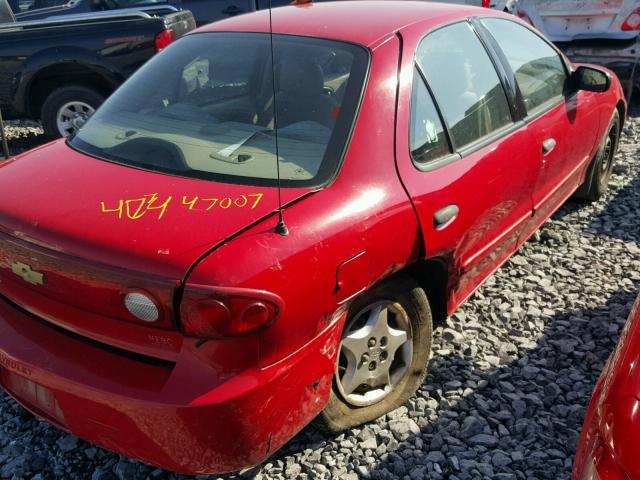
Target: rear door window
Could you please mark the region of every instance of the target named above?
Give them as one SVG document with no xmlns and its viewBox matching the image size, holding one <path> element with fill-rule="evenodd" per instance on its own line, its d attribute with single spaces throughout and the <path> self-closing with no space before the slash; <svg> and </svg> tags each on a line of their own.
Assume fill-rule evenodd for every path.
<svg viewBox="0 0 640 480">
<path fill-rule="evenodd" d="M 527 112 L 529 114 L 542 106 L 559 100 L 563 94 L 567 76 L 564 64 L 560 56 L 549 44 L 536 34 L 523 26 L 509 20 L 494 18 L 485 18 L 480 21 L 495 39 L 504 53 L 513 72 L 524 101 Z"/>
<path fill-rule="evenodd" d="M 506 95 L 490 58 L 475 32 L 467 22 L 461 22 L 437 30 L 427 35 L 421 42 L 416 53 L 416 62 L 424 74 L 434 94 L 435 98 L 449 126 L 455 148 L 460 149 L 512 123 L 512 119 Z"/>
</svg>

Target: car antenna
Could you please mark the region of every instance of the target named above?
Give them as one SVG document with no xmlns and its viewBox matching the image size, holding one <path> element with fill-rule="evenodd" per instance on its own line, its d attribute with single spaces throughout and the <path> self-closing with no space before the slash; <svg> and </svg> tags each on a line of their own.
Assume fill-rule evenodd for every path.
<svg viewBox="0 0 640 480">
<path fill-rule="evenodd" d="M 272 1 L 269 0 L 269 16 L 271 63 L 272 75 L 273 112 L 275 139 L 276 163 L 278 198 L 278 222 L 275 231 L 282 236 L 286 236 L 290 233 L 284 221 L 283 215 L 281 191 L 280 165 L 278 135 L 278 127 L 276 101 L 275 63 L 274 58 L 273 33 L 272 14 Z"/>
</svg>

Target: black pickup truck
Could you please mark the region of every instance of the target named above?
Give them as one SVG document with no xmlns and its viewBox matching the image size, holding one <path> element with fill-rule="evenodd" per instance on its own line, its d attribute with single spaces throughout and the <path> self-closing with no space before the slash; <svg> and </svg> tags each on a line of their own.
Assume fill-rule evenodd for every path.
<svg viewBox="0 0 640 480">
<path fill-rule="evenodd" d="M 268 8 L 270 4 L 269 0 L 9 0 L 15 12 L 17 21 L 41 19 L 53 16 L 104 11 L 111 11 L 123 8 L 132 8 L 167 5 L 182 9 L 191 10 L 199 26 L 231 16 Z M 293 0 L 271 0 L 271 5 L 275 7 L 290 4 Z"/>
<path fill-rule="evenodd" d="M 7 0 L 0 0 L 0 108 L 5 118 L 28 118 L 41 120 L 46 134 L 50 138 L 71 135 L 119 85 L 158 51 L 196 26 L 191 11 L 178 11 L 175 7 L 163 6 L 92 13 L 29 21 L 15 22 Z"/>
</svg>

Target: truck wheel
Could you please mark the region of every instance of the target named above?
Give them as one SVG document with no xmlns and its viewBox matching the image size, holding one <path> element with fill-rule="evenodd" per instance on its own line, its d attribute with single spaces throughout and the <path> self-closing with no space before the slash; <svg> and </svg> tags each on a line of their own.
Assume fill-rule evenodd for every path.
<svg viewBox="0 0 640 480">
<path fill-rule="evenodd" d="M 49 138 L 67 137 L 75 133 L 86 121 L 104 101 L 104 96 L 96 91 L 86 87 L 75 85 L 70 85 L 55 90 L 49 94 L 44 103 L 42 109 L 42 122 L 45 135 Z"/>
<path fill-rule="evenodd" d="M 594 202 L 601 198 L 607 189 L 613 166 L 614 158 L 617 150 L 620 131 L 620 118 L 616 109 L 610 124 L 607 133 L 600 146 L 594 158 L 589 166 L 585 180 L 573 196 L 580 200 L 588 202 Z"/>
<path fill-rule="evenodd" d="M 329 401 L 314 423 L 320 430 L 333 433 L 373 420 L 403 405 L 415 392 L 426 376 L 432 341 L 432 314 L 428 299 L 424 291 L 410 278 L 403 276 L 386 281 L 354 301 L 347 319 L 339 347 L 337 363 Z"/>
</svg>

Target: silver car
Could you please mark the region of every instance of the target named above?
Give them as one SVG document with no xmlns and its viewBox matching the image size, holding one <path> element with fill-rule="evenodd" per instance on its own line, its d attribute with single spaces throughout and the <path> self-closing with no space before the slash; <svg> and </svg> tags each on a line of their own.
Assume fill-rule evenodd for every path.
<svg viewBox="0 0 640 480">
<path fill-rule="evenodd" d="M 640 2 L 636 0 L 520 0 L 515 8 L 515 13 L 541 31 L 553 42 L 566 42 L 587 39 L 603 39 L 630 40 L 636 38 L 640 32 Z"/>
<path fill-rule="evenodd" d="M 429 1 L 437 1 L 442 3 L 463 4 L 467 5 L 480 6 L 504 11 L 511 12 L 518 0 L 426 0 Z"/>
<path fill-rule="evenodd" d="M 640 48 L 640 0 L 519 0 L 513 13 L 531 24 L 546 35 L 551 40 L 573 61 L 579 63 L 593 63 L 607 66 L 617 74 L 630 98 L 634 88 L 640 91 L 640 70 L 639 66 Z"/>
</svg>

